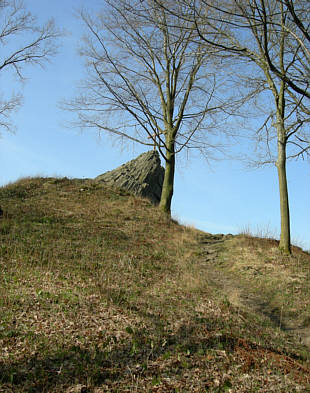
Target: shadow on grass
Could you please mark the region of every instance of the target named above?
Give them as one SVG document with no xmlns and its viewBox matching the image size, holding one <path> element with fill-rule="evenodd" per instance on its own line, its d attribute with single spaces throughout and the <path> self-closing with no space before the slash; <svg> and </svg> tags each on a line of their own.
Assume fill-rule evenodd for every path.
<svg viewBox="0 0 310 393">
<path fill-rule="evenodd" d="M 180 353 L 201 354 L 211 349 L 217 349 L 233 351 L 237 340 L 225 336 L 202 340 L 195 337 L 194 326 L 181 326 L 176 334 L 170 333 L 163 335 L 161 331 L 153 340 L 145 329 L 133 330 L 128 328 L 129 338 L 124 342 L 117 342 L 116 338 L 110 338 L 116 342 L 115 347 L 111 351 L 97 347 L 93 347 L 89 349 L 83 349 L 77 346 L 46 352 L 44 356 L 39 354 L 30 358 L 15 362 L 9 362 L 0 361 L 0 387 L 6 387 L 8 392 L 29 392 L 27 393 L 57 391 L 57 387 L 60 391 L 65 391 L 65 387 L 75 384 L 81 384 L 93 387 L 118 380 L 120 384 L 130 377 L 130 369 L 134 368 L 137 364 L 141 365 L 140 376 L 148 375 L 148 365 L 150 361 L 154 361 L 164 354 L 173 357 Z"/>
<path fill-rule="evenodd" d="M 149 367 L 150 363 L 159 363 L 164 359 L 179 359 L 179 355 L 192 357 L 205 355 L 211 351 L 224 351 L 228 356 L 225 361 L 229 363 L 229 354 L 233 354 L 245 341 L 223 332 L 221 324 L 217 325 L 215 321 L 211 322 L 213 328 L 210 334 L 207 329 L 204 337 L 201 333 L 200 328 L 207 325 L 208 321 L 206 320 L 197 325 L 197 321 L 180 327 L 176 333 L 169 331 L 164 332 L 163 327 L 158 323 L 153 327 L 157 330 L 151 332 L 144 328 L 135 330 L 127 328 L 127 337 L 121 340 L 114 337 L 102 338 L 102 342 L 98 341 L 87 349 L 76 346 L 51 350 L 46 349 L 44 354 L 37 354 L 19 361 L 0 361 L 0 391 L 19 393 L 24 392 L 30 393 L 65 392 L 69 386 L 80 384 L 87 386 L 87 392 L 98 386 L 105 384 L 111 386 L 116 383 L 120 388 L 126 386 L 132 379 L 133 372 L 138 374 L 140 379 L 152 377 L 153 370 Z M 169 368 L 164 371 L 170 375 L 182 374 L 189 365 L 180 363 L 177 369 Z M 255 351 L 258 347 L 254 344 L 247 343 L 247 349 Z M 108 343 L 112 343 L 110 349 Z"/>
</svg>

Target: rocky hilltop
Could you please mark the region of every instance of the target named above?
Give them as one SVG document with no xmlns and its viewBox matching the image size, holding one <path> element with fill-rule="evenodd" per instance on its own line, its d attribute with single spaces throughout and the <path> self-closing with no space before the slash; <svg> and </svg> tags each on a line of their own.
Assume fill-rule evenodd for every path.
<svg viewBox="0 0 310 393">
<path fill-rule="evenodd" d="M 154 204 L 158 204 L 160 201 L 164 176 L 164 169 L 161 165 L 158 151 L 149 151 L 140 155 L 135 159 L 130 161 L 111 171 L 105 173 L 95 178 L 95 181 L 119 188 L 127 190 L 133 194 L 149 198 Z"/>
</svg>

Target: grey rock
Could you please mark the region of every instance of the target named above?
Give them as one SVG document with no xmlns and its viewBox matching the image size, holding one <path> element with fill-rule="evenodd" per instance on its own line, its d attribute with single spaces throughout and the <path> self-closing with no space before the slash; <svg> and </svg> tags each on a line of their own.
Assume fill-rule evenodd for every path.
<svg viewBox="0 0 310 393">
<path fill-rule="evenodd" d="M 138 196 L 146 197 L 151 200 L 154 204 L 158 204 L 160 201 L 164 176 L 164 169 L 161 165 L 158 151 L 149 151 L 142 154 L 135 159 L 126 163 L 119 167 L 111 171 L 105 173 L 95 178 L 95 181 L 126 190 Z"/>
</svg>

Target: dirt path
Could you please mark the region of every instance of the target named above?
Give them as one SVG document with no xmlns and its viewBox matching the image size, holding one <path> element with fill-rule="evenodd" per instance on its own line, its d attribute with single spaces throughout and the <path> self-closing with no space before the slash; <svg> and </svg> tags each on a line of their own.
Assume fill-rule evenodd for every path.
<svg viewBox="0 0 310 393">
<path fill-rule="evenodd" d="M 275 327 L 285 332 L 289 335 L 293 335 L 298 337 L 301 343 L 310 348 L 310 328 L 301 326 L 296 323 L 296 318 L 289 318 L 281 314 L 278 310 L 274 310 L 264 295 L 259 296 L 256 292 L 250 290 L 248 286 L 242 280 L 235 277 L 226 270 L 221 267 L 221 255 L 224 249 L 225 242 L 233 237 L 232 235 L 215 234 L 217 235 L 205 233 L 199 237 L 199 244 L 200 252 L 206 264 L 208 280 L 209 284 L 221 292 L 229 301 L 233 305 L 252 312 L 256 313 L 272 322 Z"/>
</svg>

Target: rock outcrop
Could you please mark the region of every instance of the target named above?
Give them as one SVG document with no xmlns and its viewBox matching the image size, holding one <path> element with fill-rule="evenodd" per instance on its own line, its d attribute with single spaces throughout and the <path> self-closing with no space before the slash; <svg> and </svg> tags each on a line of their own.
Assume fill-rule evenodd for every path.
<svg viewBox="0 0 310 393">
<path fill-rule="evenodd" d="M 111 171 L 105 173 L 95 178 L 95 181 L 104 183 L 110 186 L 125 189 L 134 194 L 137 195 L 149 198 L 154 204 L 158 204 L 160 201 L 164 176 L 164 169 L 161 165 L 158 151 L 149 151 L 142 154 L 135 159 L 126 163 L 119 167 Z"/>
</svg>

